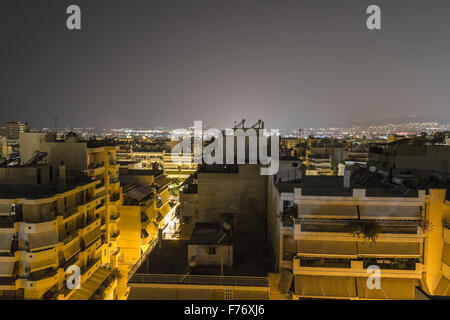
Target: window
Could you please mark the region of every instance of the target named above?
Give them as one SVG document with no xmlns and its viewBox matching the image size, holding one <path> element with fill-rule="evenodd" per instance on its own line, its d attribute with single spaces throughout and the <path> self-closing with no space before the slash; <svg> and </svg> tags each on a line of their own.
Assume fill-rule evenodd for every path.
<svg viewBox="0 0 450 320">
<path fill-rule="evenodd" d="M 216 253 L 216 247 L 209 247 L 209 251 L 208 254 L 211 255 L 215 255 Z"/>
</svg>

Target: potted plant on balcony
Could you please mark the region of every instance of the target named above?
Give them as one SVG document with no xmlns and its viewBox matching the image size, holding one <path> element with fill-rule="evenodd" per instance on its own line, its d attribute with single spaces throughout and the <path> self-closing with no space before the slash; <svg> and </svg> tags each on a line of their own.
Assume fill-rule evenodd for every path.
<svg viewBox="0 0 450 320">
<path fill-rule="evenodd" d="M 298 206 L 295 204 L 291 205 L 291 206 L 284 208 L 283 212 L 282 217 L 283 222 L 288 223 L 289 223 L 294 219 L 297 217 L 298 211 Z"/>
<path fill-rule="evenodd" d="M 362 234 L 364 240 L 370 240 L 374 244 L 376 240 L 380 231 L 380 229 L 377 223 L 373 221 L 369 221 L 365 222 L 361 221 L 355 221 L 357 222 L 350 223 L 349 228 L 350 233 L 351 233 L 359 238 Z"/>
</svg>

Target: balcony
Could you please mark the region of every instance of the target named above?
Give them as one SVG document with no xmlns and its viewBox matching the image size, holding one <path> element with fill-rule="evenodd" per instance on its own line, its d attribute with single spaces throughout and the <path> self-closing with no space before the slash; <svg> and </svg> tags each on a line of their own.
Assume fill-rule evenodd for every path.
<svg viewBox="0 0 450 320">
<path fill-rule="evenodd" d="M 55 248 L 42 251 L 30 253 L 26 253 L 26 260 L 29 264 L 30 268 L 30 272 L 32 273 L 47 269 L 53 269 L 58 267 L 57 251 L 56 247 Z"/>
<path fill-rule="evenodd" d="M 111 241 L 116 241 L 117 239 L 120 235 L 120 230 L 118 230 L 114 232 L 111 234 Z"/>
<path fill-rule="evenodd" d="M 117 213 L 110 216 L 110 222 L 116 224 L 120 221 L 120 213 Z"/>
<path fill-rule="evenodd" d="M 349 240 L 356 237 L 353 235 L 359 224 L 362 226 L 366 223 L 371 223 L 376 226 L 377 238 L 382 239 L 396 241 L 408 241 L 419 240 L 422 236 L 419 232 L 418 226 L 419 228 L 420 221 L 377 221 L 348 219 L 294 219 L 294 238 L 297 240 L 307 239 L 340 240 Z"/>
<path fill-rule="evenodd" d="M 101 264 L 101 259 L 97 259 L 84 266 L 81 270 L 81 283 L 84 283 L 96 270 L 100 268 Z"/>
<path fill-rule="evenodd" d="M 119 178 L 115 177 L 111 177 L 113 178 L 110 178 L 110 184 L 113 184 L 120 183 L 120 182 Z"/>
<path fill-rule="evenodd" d="M 26 283 L 26 288 L 28 289 L 41 290 L 39 291 L 44 290 L 56 285 L 57 281 L 57 271 L 55 270 L 49 269 L 51 270 L 42 270 L 32 274 L 31 273 Z"/>
<path fill-rule="evenodd" d="M 95 209 L 95 213 L 98 214 L 106 208 L 105 204 L 103 201 L 101 202 L 97 205 L 96 205 Z"/>
<path fill-rule="evenodd" d="M 100 231 L 101 222 L 101 218 L 99 217 L 88 217 L 83 223 L 80 229 L 79 228 L 79 233 L 80 237 L 82 237 L 84 241 L 86 241 L 85 237 L 86 238 L 90 238 L 92 235 L 94 231 Z M 85 243 L 86 247 L 88 244 Z"/>
<path fill-rule="evenodd" d="M 269 282 L 267 277 L 257 277 L 235 276 L 219 276 L 197 275 L 157 274 L 134 274 L 128 283 L 144 283 L 184 285 L 206 285 L 223 286 L 227 287 L 231 286 L 248 287 L 269 287 Z"/>
<path fill-rule="evenodd" d="M 75 215 L 79 212 L 78 207 L 79 206 L 76 206 L 69 209 L 63 210 L 65 211 L 59 214 L 60 216 L 61 214 L 64 220 Z"/>
<path fill-rule="evenodd" d="M 376 261 L 377 260 L 350 260 L 346 261 L 341 259 L 336 260 L 328 259 L 315 259 L 295 258 L 293 261 L 293 274 L 298 275 L 336 276 L 369 277 L 372 273 L 366 269 L 371 265 L 376 265 L 380 267 L 381 277 L 384 278 L 398 278 L 421 279 L 423 270 L 423 265 L 420 263 L 412 261 L 407 261 L 403 263 L 395 263 L 395 261 L 400 259 L 392 259 L 390 264 Z"/>
<path fill-rule="evenodd" d="M 14 256 L 0 256 L 0 278 L 7 278 L 14 277 L 16 269 L 16 264 L 17 258 Z"/>
<path fill-rule="evenodd" d="M 14 226 L 15 220 L 13 216 L 11 216 L 8 214 L 9 215 L 4 215 L 0 216 L 0 228 L 9 229 L 14 229 Z"/>
<path fill-rule="evenodd" d="M 95 194 L 97 195 L 104 191 L 105 191 L 105 183 L 102 179 L 101 183 L 100 183 L 95 186 Z"/>
<path fill-rule="evenodd" d="M 98 163 L 93 163 L 88 166 L 88 174 L 92 176 L 95 176 L 102 173 L 104 171 L 105 167 L 105 166 L 104 162 L 100 162 Z"/>
</svg>

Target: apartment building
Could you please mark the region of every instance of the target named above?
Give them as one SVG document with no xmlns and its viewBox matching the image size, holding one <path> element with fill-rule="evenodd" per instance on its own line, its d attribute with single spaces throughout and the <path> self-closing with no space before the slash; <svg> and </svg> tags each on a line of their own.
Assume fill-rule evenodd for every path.
<svg viewBox="0 0 450 320">
<path fill-rule="evenodd" d="M 160 145 L 152 145 L 152 147 L 140 146 L 135 148 L 131 143 L 120 145 L 120 151 L 118 154 L 118 158 L 123 168 L 138 169 L 148 169 L 150 170 L 163 169 L 165 174 L 172 178 L 178 178 L 182 180 L 186 179 L 186 178 L 197 170 L 198 164 L 194 162 L 194 157 L 193 153 L 183 153 L 183 155 L 171 152 L 169 147 L 164 143 Z"/>
<path fill-rule="evenodd" d="M 367 171 L 352 180 L 349 187 L 344 187 L 345 177 L 304 177 L 300 180 L 285 182 L 270 179 L 268 193 L 268 237 L 273 246 L 278 263 L 277 294 L 284 293 L 286 297 L 294 299 L 324 298 L 347 299 L 415 299 L 415 287 L 427 288 L 427 264 L 431 260 L 428 256 L 429 245 L 432 229 L 429 222 L 436 214 L 432 206 L 433 201 L 425 190 L 412 190 L 383 185 L 379 180 L 374 181 Z M 380 268 L 381 288 L 371 289 L 367 286 L 371 265 Z"/>
<path fill-rule="evenodd" d="M 18 143 L 19 135 L 22 132 L 28 132 L 30 128 L 29 127 L 28 123 L 24 123 L 17 121 L 10 121 L 6 122 L 3 128 L 4 133 L 10 145 Z"/>
<path fill-rule="evenodd" d="M 118 226 L 121 208 L 122 196 L 115 157 L 116 147 L 100 142 L 78 142 L 71 138 L 66 141 L 57 141 L 36 132 L 36 136 L 24 136 L 24 145 L 28 145 L 33 154 L 30 159 L 21 158 L 26 163 L 18 166 L 0 168 L 3 177 L 0 182 L 2 214 L 0 267 L 2 279 L 1 298 L 36 299 L 120 299 L 126 289 L 126 279 L 118 272 L 117 263 L 120 252 L 117 243 L 120 233 Z M 68 280 L 72 281 L 74 266 L 80 267 L 80 284 L 79 288 L 68 285 Z M 31 141 L 39 141 L 34 145 Z"/>
<path fill-rule="evenodd" d="M 374 166 L 378 169 L 384 168 L 386 170 L 395 169 L 412 170 L 428 170 L 447 174 L 450 170 L 450 164 L 448 160 L 450 157 L 450 147 L 446 145 L 442 145 L 434 144 L 421 136 L 414 138 L 408 138 L 385 144 L 377 144 L 372 146 L 369 150 L 368 158 L 369 158 L 368 164 Z"/>
<path fill-rule="evenodd" d="M 162 170 L 150 171 L 152 170 L 128 170 L 125 174 L 121 174 L 121 181 L 123 188 L 124 201 L 122 206 L 120 226 L 121 234 L 119 246 L 122 253 L 119 263 L 120 268 L 124 273 L 135 272 L 131 269 L 149 254 L 157 242 L 157 237 L 166 238 L 171 238 L 176 235 L 179 224 L 176 214 L 178 204 L 172 200 L 168 189 L 170 182 L 164 174 Z"/>
<path fill-rule="evenodd" d="M 450 297 L 450 272 L 449 274 L 450 261 L 450 188 L 431 189 L 428 196 L 429 204 L 427 207 L 427 216 L 433 229 L 429 232 L 425 249 L 426 271 L 427 269 L 424 285 L 424 291 L 433 296 L 441 296 Z"/>
</svg>

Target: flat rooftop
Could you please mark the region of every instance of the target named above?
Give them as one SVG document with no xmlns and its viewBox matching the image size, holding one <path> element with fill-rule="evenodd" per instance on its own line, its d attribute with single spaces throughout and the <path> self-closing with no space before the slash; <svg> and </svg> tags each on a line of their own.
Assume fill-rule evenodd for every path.
<svg viewBox="0 0 450 320">
<path fill-rule="evenodd" d="M 300 179 L 289 181 L 279 181 L 274 177 L 276 186 L 279 192 L 286 192 L 293 193 L 295 188 L 302 188 L 302 195 L 313 196 L 353 196 L 353 189 L 366 189 L 366 195 L 370 197 L 418 197 L 418 189 L 427 189 L 426 186 L 419 186 L 413 189 L 391 183 L 379 173 L 372 173 L 363 167 L 353 171 L 351 175 L 350 185 L 349 189 L 344 187 L 344 176 L 304 176 Z"/>
<path fill-rule="evenodd" d="M 221 275 L 220 266 L 208 266 L 198 265 L 191 269 L 188 264 L 188 241 L 180 240 L 161 240 L 162 248 L 158 243 L 134 275 L 145 274 L 169 274 L 178 275 L 190 273 L 190 275 Z M 274 272 L 274 256 L 271 247 L 263 242 L 251 240 L 246 240 L 234 245 L 233 250 L 233 266 L 223 266 L 224 276 L 238 276 L 261 277 L 266 277 L 270 272 Z M 134 282 L 132 278 L 129 282 Z"/>
</svg>

